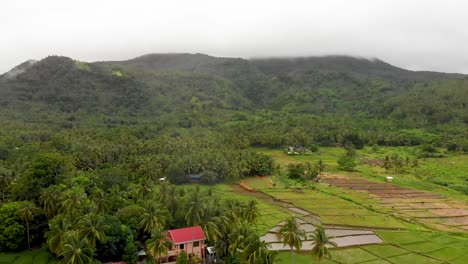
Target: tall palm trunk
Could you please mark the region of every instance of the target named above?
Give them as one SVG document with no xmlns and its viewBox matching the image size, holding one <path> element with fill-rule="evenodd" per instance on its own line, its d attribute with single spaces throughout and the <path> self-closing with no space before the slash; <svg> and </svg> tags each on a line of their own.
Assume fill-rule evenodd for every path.
<svg viewBox="0 0 468 264">
<path fill-rule="evenodd" d="M 291 249 L 291 258 L 292 262 L 290 263 L 294 264 L 294 251 L 292 246 Z"/>
<path fill-rule="evenodd" d="M 29 228 L 29 224 L 30 223 L 26 222 L 27 228 L 27 236 L 28 244 L 28 248 L 31 249 L 30 245 L 30 241 Z"/>
</svg>

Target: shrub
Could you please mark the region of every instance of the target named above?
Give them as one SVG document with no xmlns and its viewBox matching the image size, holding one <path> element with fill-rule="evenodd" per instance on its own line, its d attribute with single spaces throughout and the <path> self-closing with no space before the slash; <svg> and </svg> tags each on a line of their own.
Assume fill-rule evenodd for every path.
<svg viewBox="0 0 468 264">
<path fill-rule="evenodd" d="M 356 163 L 354 158 L 346 155 L 341 157 L 337 160 L 338 166 L 338 167 L 340 170 L 351 171 L 349 172 L 353 171 L 357 164 Z"/>
</svg>

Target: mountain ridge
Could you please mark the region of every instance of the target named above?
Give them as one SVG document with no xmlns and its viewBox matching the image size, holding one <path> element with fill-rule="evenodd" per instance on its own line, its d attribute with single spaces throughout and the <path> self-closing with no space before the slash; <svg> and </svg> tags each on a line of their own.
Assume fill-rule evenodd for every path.
<svg viewBox="0 0 468 264">
<path fill-rule="evenodd" d="M 67 57 L 50 56 L 29 66 L 14 76 L 0 78 L 0 105 L 11 111 L 33 116 L 42 111 L 48 111 L 59 115 L 73 113 L 133 116 L 144 116 L 149 118 L 164 117 L 176 119 L 183 115 L 185 120 L 213 118 L 228 120 L 240 111 L 251 114 L 255 111 L 274 111 L 296 115 L 306 114 L 319 115 L 346 115 L 382 119 L 395 119 L 407 126 L 427 126 L 451 123 L 468 124 L 468 75 L 431 72 L 414 72 L 393 66 L 381 60 L 338 56 L 278 59 L 262 59 L 220 58 L 202 54 L 149 54 L 125 61 L 98 62 L 90 63 L 77 61 Z"/>
<path fill-rule="evenodd" d="M 369 58 L 365 57 L 346 55 L 334 55 L 312 56 L 281 56 L 277 57 L 273 56 L 267 57 L 266 56 L 260 57 L 253 57 L 248 59 L 237 57 L 219 57 L 201 53 L 149 53 L 126 60 L 115 60 L 103 61 L 85 62 L 91 64 L 131 64 L 138 61 L 145 60 L 151 60 L 154 64 L 156 58 L 160 61 L 165 58 L 173 57 L 177 57 L 181 59 L 185 59 L 192 57 L 205 58 L 206 61 L 234 61 L 255 62 L 258 64 L 262 62 L 271 61 L 293 62 L 308 61 L 312 60 L 321 61 L 329 59 L 341 59 L 345 58 L 357 61 L 364 61 L 388 66 L 392 68 L 414 73 L 433 73 L 455 75 L 467 75 L 462 73 L 444 72 L 425 70 L 416 71 L 398 67 L 376 57 Z M 30 59 L 14 67 L 8 71 L 0 75 L 1 76 L 16 68 L 26 63 L 41 61 L 39 60 Z M 185 68 L 190 68 L 190 62 L 182 61 L 185 65 Z M 71 57 L 63 56 L 57 56 L 60 57 L 66 57 L 72 59 Z M 55 56 L 54 54 L 49 56 Z"/>
</svg>

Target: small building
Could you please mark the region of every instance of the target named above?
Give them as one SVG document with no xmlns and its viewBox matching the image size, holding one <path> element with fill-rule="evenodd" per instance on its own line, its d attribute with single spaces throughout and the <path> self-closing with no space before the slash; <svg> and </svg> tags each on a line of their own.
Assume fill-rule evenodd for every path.
<svg viewBox="0 0 468 264">
<path fill-rule="evenodd" d="M 188 174 L 187 177 L 190 183 L 200 183 L 201 175 L 199 174 Z"/>
<path fill-rule="evenodd" d="M 168 256 L 169 261 L 175 261 L 180 254 L 183 249 L 189 257 L 191 257 L 194 255 L 198 256 L 199 258 L 203 258 L 204 256 L 205 245 L 204 242 L 206 238 L 202 228 L 199 226 L 195 226 L 193 227 L 189 227 L 170 230 L 168 231 L 169 237 L 173 242 L 173 248 L 168 252 Z"/>
</svg>

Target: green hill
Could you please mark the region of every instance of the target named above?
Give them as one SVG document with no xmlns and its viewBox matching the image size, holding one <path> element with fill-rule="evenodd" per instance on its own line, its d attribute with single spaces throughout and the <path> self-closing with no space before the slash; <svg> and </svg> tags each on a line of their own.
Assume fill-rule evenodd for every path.
<svg viewBox="0 0 468 264">
<path fill-rule="evenodd" d="M 261 59 L 219 58 L 201 54 L 150 54 L 125 61 L 118 61 L 87 63 L 64 57 L 50 56 L 36 63 L 25 63 L 0 77 L 0 103 L 5 118 L 17 118 L 39 122 L 44 115 L 51 115 L 57 118 L 77 115 L 86 118 L 95 117 L 127 120 L 131 118 L 133 123 L 148 122 L 162 122 L 171 127 L 184 127 L 201 126 L 214 128 L 241 121 L 244 125 L 254 121 L 261 122 L 278 119 L 282 116 L 299 119 L 303 115 L 316 117 L 323 121 L 323 117 L 339 118 L 347 117 L 359 127 L 364 119 L 387 123 L 396 128 L 419 128 L 432 131 L 449 128 L 458 131 L 466 129 L 468 108 L 468 77 L 464 75 L 429 72 L 417 72 L 401 69 L 377 59 L 368 59 L 343 56 Z"/>
</svg>

